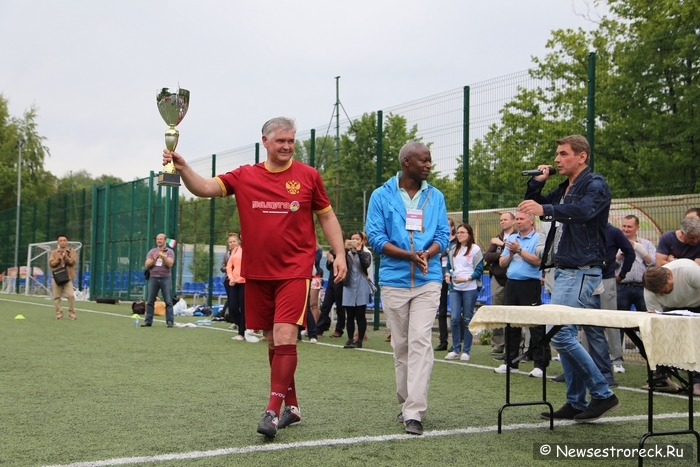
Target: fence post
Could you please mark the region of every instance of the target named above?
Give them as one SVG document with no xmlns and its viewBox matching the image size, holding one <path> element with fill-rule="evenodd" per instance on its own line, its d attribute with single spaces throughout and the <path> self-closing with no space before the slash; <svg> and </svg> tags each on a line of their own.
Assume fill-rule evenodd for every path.
<svg viewBox="0 0 700 467">
<path fill-rule="evenodd" d="M 146 254 L 149 252 L 152 245 L 151 241 L 153 229 L 153 223 L 154 219 L 153 210 L 153 203 L 155 195 L 154 190 L 154 185 L 153 181 L 155 176 L 154 171 L 150 171 L 148 191 L 147 225 L 146 232 Z M 143 296 L 143 301 L 147 300 L 148 296 L 148 281 L 144 287 Z"/>
<path fill-rule="evenodd" d="M 590 52 L 588 58 L 588 84 L 587 107 L 587 138 L 590 147 L 589 162 L 589 166 L 592 172 L 594 169 L 594 154 L 595 132 L 595 94 L 596 90 L 595 85 L 596 78 L 595 74 L 596 70 L 596 52 Z"/>
<path fill-rule="evenodd" d="M 463 174 L 462 183 L 463 187 L 462 194 L 462 218 L 463 222 L 469 222 L 469 211 L 470 207 L 469 192 L 469 163 L 470 159 L 469 148 L 470 99 L 470 86 L 464 86 L 463 123 Z"/>
<path fill-rule="evenodd" d="M 376 157 L 376 188 L 382 185 L 383 159 L 383 111 L 379 110 L 377 113 L 377 141 L 376 146 L 377 150 Z M 374 319 L 373 328 L 375 331 L 379 329 L 379 317 L 380 313 L 379 308 L 379 298 L 380 296 L 379 289 L 377 286 L 377 290 L 374 295 Z M 375 284 L 378 284 L 380 260 L 378 252 L 374 252 L 374 274 Z"/>
<path fill-rule="evenodd" d="M 211 309 L 213 294 L 213 279 L 214 259 L 214 248 L 215 236 L 214 232 L 215 226 L 215 208 L 216 198 L 212 197 L 210 200 L 210 234 L 209 239 L 208 284 L 207 304 Z M 216 154 L 212 154 L 212 177 L 216 177 Z"/>
<path fill-rule="evenodd" d="M 316 168 L 315 161 L 315 129 L 311 129 L 310 144 L 309 165 L 312 167 Z"/>
<path fill-rule="evenodd" d="M 80 220 L 79 236 L 81 244 L 83 245 L 80 257 L 81 256 L 78 267 L 78 275 L 79 288 L 82 292 L 83 288 L 83 280 L 84 270 L 86 241 L 85 237 L 86 196 L 86 188 L 82 188 L 82 202 Z M 92 251 L 92 244 L 90 247 Z"/>
<path fill-rule="evenodd" d="M 98 211 L 99 207 L 98 202 L 98 187 L 94 183 L 92 186 L 92 206 L 91 213 L 90 258 L 90 282 L 89 289 L 91 298 L 95 298 L 96 284 L 97 277 L 96 277 L 97 251 L 96 245 L 97 241 L 97 227 Z M 153 176 L 152 171 L 150 176 Z"/>
<path fill-rule="evenodd" d="M 100 276 L 100 288 L 102 296 L 106 296 L 106 268 L 108 255 L 107 249 L 108 241 L 110 209 L 110 199 L 111 195 L 110 190 L 110 183 L 105 184 L 104 207 L 104 211 L 103 215 L 104 217 L 102 229 L 102 270 Z"/>
<path fill-rule="evenodd" d="M 179 197 L 179 186 L 174 186 L 172 189 L 172 219 L 171 238 L 175 239 L 179 242 L 179 225 L 180 220 Z M 179 260 L 177 247 L 173 249 L 175 257 L 175 262 L 171 270 L 172 287 L 173 295 L 177 292 L 177 274 L 172 274 L 173 270 L 177 271 L 177 264 Z"/>
</svg>

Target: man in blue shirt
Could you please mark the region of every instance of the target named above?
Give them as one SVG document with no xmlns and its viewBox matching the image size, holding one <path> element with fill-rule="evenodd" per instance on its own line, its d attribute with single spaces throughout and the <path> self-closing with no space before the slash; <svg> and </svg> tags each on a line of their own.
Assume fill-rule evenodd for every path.
<svg viewBox="0 0 700 467">
<path fill-rule="evenodd" d="M 427 394 L 434 358 L 432 346 L 432 327 L 438 307 L 443 277 L 440 254 L 447 247 L 449 240 L 448 218 L 443 194 L 426 182 L 432 166 L 430 149 L 422 143 L 413 141 L 403 146 L 399 153 L 401 171 L 372 193 L 369 204 L 365 230 L 374 251 L 380 254 L 379 284 L 381 288 L 383 309 L 391 326 L 391 342 L 394 353 L 397 395 L 401 411 L 396 420 L 404 423 L 406 433 L 418 435 L 423 434 L 422 418 L 427 408 Z"/>
<path fill-rule="evenodd" d="M 529 214 L 541 216 L 542 220 L 553 223 L 548 235 L 543 254 L 542 268 L 555 266 L 555 272 L 551 303 L 580 308 L 592 307 L 591 295 L 602 282 L 602 268 L 606 262 L 605 252 L 606 242 L 605 236 L 611 199 L 610 189 L 603 177 L 592 172 L 589 166 L 590 146 L 583 135 L 573 135 L 557 140 L 558 144 L 555 161 L 558 173 L 567 177 L 555 190 L 545 195 L 541 193 L 550 174 L 551 165 L 542 164 L 538 168 L 543 174 L 530 178 L 524 200 L 518 208 Z M 541 414 L 542 418 L 571 419 L 577 422 L 591 422 L 620 407 L 620 402 L 611 390 L 605 378 L 578 340 L 578 328 L 572 324 L 562 327 L 552 339 L 552 346 L 558 351 L 564 371 L 567 388 L 567 403 L 551 415 L 548 411 Z M 591 395 L 590 404 L 586 397 L 587 389 Z"/>
<path fill-rule="evenodd" d="M 505 289 L 504 305 L 537 306 L 541 304 L 541 280 L 540 259 L 536 254 L 536 248 L 539 240 L 539 236 L 534 227 L 534 215 L 518 211 L 515 216 L 516 233 L 509 235 L 505 240 L 504 249 L 499 260 L 499 265 L 507 270 L 506 274 L 507 278 Z M 541 346 L 535 348 L 533 358 L 535 363 L 535 367 L 529 376 L 542 378 L 544 369 L 548 365 L 550 358 L 549 345 L 543 354 Z M 507 338 L 508 356 L 507 361 L 513 361 L 518 355 L 521 332 L 521 327 L 510 327 Z M 530 327 L 531 345 L 535 345 L 545 335 L 545 325 Z M 494 370 L 497 373 L 506 373 L 508 369 L 507 362 Z M 511 364 L 511 370 L 518 370 L 518 363 Z"/>
</svg>

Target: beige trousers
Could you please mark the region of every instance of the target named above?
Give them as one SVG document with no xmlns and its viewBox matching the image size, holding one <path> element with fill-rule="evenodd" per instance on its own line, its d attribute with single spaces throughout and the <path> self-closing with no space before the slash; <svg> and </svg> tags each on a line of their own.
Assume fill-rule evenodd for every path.
<svg viewBox="0 0 700 467">
<path fill-rule="evenodd" d="M 439 304 L 441 283 L 431 282 L 415 288 L 401 288 L 382 286 L 381 291 L 384 314 L 391 325 L 391 343 L 394 353 L 395 371 L 398 403 L 401 404 L 404 420 L 421 420 L 427 408 L 427 395 L 434 359 L 432 344 L 432 328 Z"/>
<path fill-rule="evenodd" d="M 71 280 L 65 284 L 61 285 L 57 285 L 54 279 L 52 277 L 52 286 L 53 298 L 55 306 L 56 314 L 58 315 L 62 314 L 61 297 L 64 293 L 68 301 L 69 313 L 74 315 L 74 301 L 75 303 L 73 284 Z"/>
</svg>

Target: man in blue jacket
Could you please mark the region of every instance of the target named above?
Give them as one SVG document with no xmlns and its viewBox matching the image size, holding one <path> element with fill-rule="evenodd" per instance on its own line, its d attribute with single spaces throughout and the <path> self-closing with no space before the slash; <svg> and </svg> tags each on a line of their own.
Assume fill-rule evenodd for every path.
<svg viewBox="0 0 700 467">
<path fill-rule="evenodd" d="M 550 174 L 551 165 L 541 165 L 537 168 L 544 173 L 530 178 L 524 200 L 519 206 L 519 210 L 539 216 L 545 221 L 553 223 L 546 240 L 541 268 L 555 267 L 555 272 L 551 303 L 580 308 L 593 308 L 592 294 L 602 281 L 602 269 L 606 263 L 606 230 L 611 199 L 609 186 L 601 175 L 593 173 L 588 166 L 591 147 L 583 135 L 574 135 L 557 140 L 558 146 L 555 161 L 559 173 L 567 177 L 555 190 L 545 195 L 541 193 Z M 564 371 L 567 387 L 567 403 L 552 415 L 557 419 L 572 419 L 577 422 L 591 422 L 620 407 L 619 400 L 610 389 L 607 381 L 578 340 L 577 326 L 564 326 L 552 339 L 552 346 L 558 351 Z M 541 417 L 550 419 L 550 412 L 543 412 Z M 587 389 L 591 395 L 590 404 L 586 398 Z"/>
<path fill-rule="evenodd" d="M 403 146 L 398 154 L 402 170 L 371 194 L 365 229 L 373 250 L 380 254 L 379 282 L 384 312 L 391 326 L 398 400 L 402 408 L 396 420 L 405 424 L 406 433 L 419 435 L 423 433 L 422 418 L 427 408 L 427 394 L 434 358 L 431 342 L 433 324 L 439 303 L 442 280 L 440 253 L 447 247 L 449 240 L 449 228 L 444 196 L 440 191 L 426 182 L 432 166 L 430 149 L 422 143 L 413 141 Z"/>
</svg>

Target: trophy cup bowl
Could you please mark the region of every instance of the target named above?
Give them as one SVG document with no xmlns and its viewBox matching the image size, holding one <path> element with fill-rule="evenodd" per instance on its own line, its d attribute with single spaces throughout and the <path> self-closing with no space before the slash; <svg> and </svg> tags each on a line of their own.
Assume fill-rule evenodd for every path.
<svg viewBox="0 0 700 467">
<path fill-rule="evenodd" d="M 169 127 L 165 134 L 165 140 L 166 148 L 170 151 L 174 151 L 177 146 L 179 138 L 179 131 L 175 128 L 182 120 L 188 111 L 190 96 L 190 92 L 185 89 L 178 89 L 177 92 L 172 92 L 167 88 L 163 88 L 157 94 L 156 99 L 159 112 L 164 121 Z M 180 186 L 180 177 L 175 168 L 173 163 L 171 162 L 164 166 L 163 171 L 158 177 L 158 186 Z"/>
</svg>

